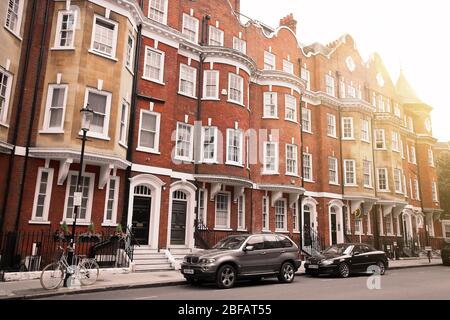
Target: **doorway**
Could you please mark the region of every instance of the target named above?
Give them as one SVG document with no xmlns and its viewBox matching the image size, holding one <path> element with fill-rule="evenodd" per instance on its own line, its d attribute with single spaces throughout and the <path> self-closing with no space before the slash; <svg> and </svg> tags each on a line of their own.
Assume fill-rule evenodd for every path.
<svg viewBox="0 0 450 320">
<path fill-rule="evenodd" d="M 331 207 L 330 210 L 330 225 L 331 241 L 331 245 L 334 245 L 338 243 L 337 234 L 337 213 L 335 207 Z"/>
<path fill-rule="evenodd" d="M 151 211 L 151 197 L 146 197 L 134 196 L 133 206 L 132 231 L 136 240 L 139 244 L 143 244 L 147 245 L 149 242 L 150 213 Z"/>
<path fill-rule="evenodd" d="M 170 244 L 173 245 L 185 245 L 186 241 L 187 203 L 187 195 L 183 192 L 178 190 L 173 192 L 172 211 L 171 223 Z"/>
</svg>

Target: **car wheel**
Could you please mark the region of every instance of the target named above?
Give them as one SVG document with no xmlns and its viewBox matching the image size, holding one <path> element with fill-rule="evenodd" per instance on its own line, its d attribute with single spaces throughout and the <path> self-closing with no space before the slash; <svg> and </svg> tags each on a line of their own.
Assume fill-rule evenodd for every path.
<svg viewBox="0 0 450 320">
<path fill-rule="evenodd" d="M 278 280 L 283 283 L 290 283 L 294 280 L 295 274 L 295 272 L 293 264 L 289 262 L 285 262 L 281 267 L 280 272 L 278 276 Z"/>
<path fill-rule="evenodd" d="M 379 273 L 380 275 L 384 275 L 386 271 L 386 269 L 385 265 L 382 261 L 378 261 L 377 264 L 378 269 L 379 267 Z"/>
<path fill-rule="evenodd" d="M 347 263 L 344 262 L 340 264 L 338 268 L 338 276 L 342 278 L 346 278 L 350 275 L 350 271 L 349 267 Z"/>
<path fill-rule="evenodd" d="M 234 267 L 230 265 L 222 265 L 224 266 L 220 267 L 217 273 L 216 282 L 217 287 L 223 289 L 228 289 L 233 287 L 236 281 L 236 271 Z"/>
</svg>

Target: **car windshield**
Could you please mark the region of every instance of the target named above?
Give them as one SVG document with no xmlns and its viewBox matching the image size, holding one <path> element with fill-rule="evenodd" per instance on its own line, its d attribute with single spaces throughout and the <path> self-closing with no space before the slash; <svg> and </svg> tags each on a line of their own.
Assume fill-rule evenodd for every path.
<svg viewBox="0 0 450 320">
<path fill-rule="evenodd" d="M 329 247 L 322 252 L 322 254 L 327 255 L 327 254 L 340 255 L 349 254 L 351 251 L 353 246 L 348 244 L 341 244 L 337 245 L 334 245 Z"/>
<path fill-rule="evenodd" d="M 221 240 L 215 245 L 214 245 L 213 249 L 225 249 L 223 250 L 232 249 L 236 249 L 240 248 L 243 243 L 246 239 L 248 237 L 244 236 L 232 236 Z"/>
</svg>

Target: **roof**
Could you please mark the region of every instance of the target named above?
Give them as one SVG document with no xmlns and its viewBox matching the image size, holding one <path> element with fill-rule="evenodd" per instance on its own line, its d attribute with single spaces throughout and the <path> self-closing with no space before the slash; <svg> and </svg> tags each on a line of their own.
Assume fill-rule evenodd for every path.
<svg viewBox="0 0 450 320">
<path fill-rule="evenodd" d="M 406 78 L 402 70 L 401 69 L 400 73 L 396 86 L 396 90 L 400 100 L 402 104 L 417 104 L 426 105 L 417 95 L 415 91 L 409 82 Z"/>
</svg>

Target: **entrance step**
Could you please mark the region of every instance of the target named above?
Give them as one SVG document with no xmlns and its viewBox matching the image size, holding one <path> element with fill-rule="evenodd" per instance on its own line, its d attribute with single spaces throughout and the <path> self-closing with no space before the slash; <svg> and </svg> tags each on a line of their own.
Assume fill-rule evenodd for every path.
<svg viewBox="0 0 450 320">
<path fill-rule="evenodd" d="M 168 270 L 172 270 L 174 269 L 172 265 L 164 252 L 160 252 L 156 249 L 152 249 L 148 246 L 143 246 L 139 247 L 135 247 L 133 255 L 133 261 L 135 265 L 135 271 L 145 271 Z"/>
<path fill-rule="evenodd" d="M 135 267 L 135 271 L 151 271 L 170 270 L 174 270 L 171 264 L 169 263 L 165 263 L 161 264 L 143 265 L 136 265 Z"/>
</svg>

